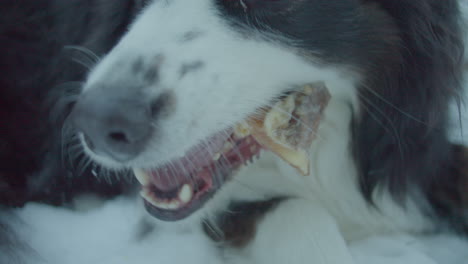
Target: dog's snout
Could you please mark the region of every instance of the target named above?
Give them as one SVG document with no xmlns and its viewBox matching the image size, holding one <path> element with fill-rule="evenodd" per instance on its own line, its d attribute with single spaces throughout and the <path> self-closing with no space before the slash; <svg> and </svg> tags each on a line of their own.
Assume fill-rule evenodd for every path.
<svg viewBox="0 0 468 264">
<path fill-rule="evenodd" d="M 72 121 L 78 132 L 82 133 L 86 145 L 96 154 L 109 157 L 114 160 L 120 162 L 125 162 L 134 158 L 143 151 L 150 139 L 153 131 L 151 107 L 142 96 L 124 96 L 121 94 L 112 94 L 112 91 L 107 91 L 97 88 L 84 93 L 75 106 L 71 116 Z"/>
</svg>

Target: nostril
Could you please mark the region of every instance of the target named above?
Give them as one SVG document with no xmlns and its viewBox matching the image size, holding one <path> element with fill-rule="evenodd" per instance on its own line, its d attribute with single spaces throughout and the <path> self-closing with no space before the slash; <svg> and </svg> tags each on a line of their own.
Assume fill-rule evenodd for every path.
<svg viewBox="0 0 468 264">
<path fill-rule="evenodd" d="M 124 132 L 112 132 L 110 133 L 109 134 L 109 138 L 113 141 L 117 143 L 123 143 L 127 144 L 132 142 L 131 141 L 128 137 Z"/>
</svg>

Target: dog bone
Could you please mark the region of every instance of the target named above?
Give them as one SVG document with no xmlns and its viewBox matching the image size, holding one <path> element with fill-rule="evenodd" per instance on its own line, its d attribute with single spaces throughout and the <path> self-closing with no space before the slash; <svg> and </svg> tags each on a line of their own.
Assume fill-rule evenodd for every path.
<svg viewBox="0 0 468 264">
<path fill-rule="evenodd" d="M 264 147 L 273 152 L 304 175 L 310 175 L 308 150 L 315 138 L 323 112 L 331 98 L 326 87 L 323 83 L 316 83 L 304 86 L 302 90 L 289 95 L 282 100 L 276 103 L 273 107 L 266 109 L 264 117 L 254 117 L 250 118 L 243 124 L 236 127 L 236 134 L 243 137 L 250 134 Z"/>
</svg>

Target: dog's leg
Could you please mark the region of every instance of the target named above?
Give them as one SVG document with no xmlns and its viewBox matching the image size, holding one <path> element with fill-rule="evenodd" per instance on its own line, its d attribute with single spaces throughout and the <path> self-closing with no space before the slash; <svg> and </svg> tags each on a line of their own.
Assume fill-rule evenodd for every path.
<svg viewBox="0 0 468 264">
<path fill-rule="evenodd" d="M 258 226 L 256 235 L 252 242 L 246 247 L 243 255 L 252 260 L 251 263 L 262 264 L 283 264 L 287 263 L 296 264 L 353 264 L 354 262 L 346 244 L 333 218 L 328 212 L 319 205 L 312 201 L 301 199 L 292 199 L 282 203 L 273 211 L 265 216 Z"/>
</svg>

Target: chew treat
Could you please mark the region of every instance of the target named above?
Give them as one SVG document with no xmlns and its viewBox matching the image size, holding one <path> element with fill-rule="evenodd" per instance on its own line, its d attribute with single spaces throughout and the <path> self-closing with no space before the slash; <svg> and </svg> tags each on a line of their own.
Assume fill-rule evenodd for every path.
<svg viewBox="0 0 468 264">
<path fill-rule="evenodd" d="M 236 127 L 235 132 L 237 137 L 245 137 L 251 134 L 263 147 L 273 152 L 299 171 L 302 175 L 309 175 L 310 171 L 309 166 L 309 157 L 308 150 L 316 136 L 317 130 L 325 108 L 327 106 L 330 96 L 326 87 L 323 83 L 317 83 L 304 86 L 302 90 L 289 95 L 285 98 L 277 103 L 272 107 L 266 110 L 264 116 L 260 117 L 253 117 Z"/>
</svg>

